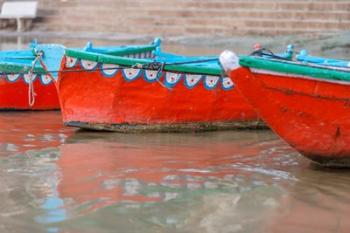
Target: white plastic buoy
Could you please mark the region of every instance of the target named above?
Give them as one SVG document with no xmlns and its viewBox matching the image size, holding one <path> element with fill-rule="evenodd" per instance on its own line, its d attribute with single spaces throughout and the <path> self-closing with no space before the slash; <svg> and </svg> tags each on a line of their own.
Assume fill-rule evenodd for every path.
<svg viewBox="0 0 350 233">
<path fill-rule="evenodd" d="M 239 58 L 234 52 L 227 50 L 226 50 L 222 52 L 219 58 L 221 65 L 225 71 L 225 72 L 229 72 L 236 69 L 240 67 L 239 62 Z"/>
</svg>

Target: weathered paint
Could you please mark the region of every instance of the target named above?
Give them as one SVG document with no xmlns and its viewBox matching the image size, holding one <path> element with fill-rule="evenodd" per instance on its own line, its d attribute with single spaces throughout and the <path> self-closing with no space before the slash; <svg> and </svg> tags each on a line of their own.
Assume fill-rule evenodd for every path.
<svg viewBox="0 0 350 233">
<path fill-rule="evenodd" d="M 98 69 L 86 70 L 79 61 L 72 67 L 70 62 L 64 58 L 62 64 L 58 85 L 63 117 L 65 124 L 85 128 L 121 131 L 123 132 L 137 128 L 142 130 L 161 131 L 165 129 L 176 131 L 176 127 L 168 127 L 179 123 L 179 128 L 195 129 L 212 129 L 221 124 L 226 126 L 230 121 L 239 126 L 238 122 L 251 122 L 250 126 L 256 125 L 258 118 L 256 113 L 242 98 L 234 88 L 223 88 L 230 82 L 225 83 L 223 78 L 219 77 L 221 72 L 218 63 L 216 69 L 211 69 L 216 76 L 213 76 L 211 72 L 205 75 L 200 75 L 201 79 L 197 81 L 196 73 L 186 74 L 168 70 L 160 73 L 152 73 L 158 77 L 154 80 L 150 79 L 151 70 L 123 68 L 111 76 L 106 76 Z M 127 65 L 116 63 L 120 61 L 127 61 L 134 64 L 138 63 L 140 59 L 131 59 L 118 57 L 113 59 L 103 60 L 116 65 Z M 98 55 L 99 67 L 103 67 L 102 58 L 107 59 L 105 55 Z M 193 77 L 193 83 L 187 79 Z M 72 55 L 81 58 L 76 54 L 68 53 Z M 191 69 L 196 66 L 187 66 Z M 84 59 L 90 58 L 84 55 Z M 204 67 L 203 71 L 208 68 Z"/>
<path fill-rule="evenodd" d="M 332 82 L 327 82 L 322 78 L 318 79 L 311 77 L 308 78 L 299 76 L 287 75 L 285 73 L 267 72 L 262 73 L 253 71 L 246 67 L 242 67 L 230 72 L 230 76 L 235 82 L 238 89 L 266 123 L 282 138 L 297 150 L 307 157 L 325 166 L 335 166 L 346 167 L 350 166 L 350 85 Z"/>
</svg>

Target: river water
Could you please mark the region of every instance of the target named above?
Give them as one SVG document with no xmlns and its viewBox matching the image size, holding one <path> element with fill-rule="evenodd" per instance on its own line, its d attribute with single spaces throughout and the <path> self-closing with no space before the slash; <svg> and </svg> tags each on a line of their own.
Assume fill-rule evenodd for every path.
<svg viewBox="0 0 350 233">
<path fill-rule="evenodd" d="M 48 112 L 0 112 L 0 232 L 20 233 L 35 232 L 59 233 L 160 232 L 198 232 L 227 233 L 236 232 L 267 233 L 272 232 L 281 233 L 345 233 L 350 232 L 350 223 L 347 218 L 350 214 L 350 172 L 346 170 L 324 170 L 313 165 L 268 130 L 252 131 L 231 131 L 188 134 L 126 134 L 80 131 L 62 126 L 60 113 L 55 111 Z M 187 49 L 167 46 L 175 50 L 193 52 L 200 48 Z M 11 47 L 11 41 L 3 40 L 7 47 Z M 18 46 L 12 42 L 12 47 Z"/>
</svg>

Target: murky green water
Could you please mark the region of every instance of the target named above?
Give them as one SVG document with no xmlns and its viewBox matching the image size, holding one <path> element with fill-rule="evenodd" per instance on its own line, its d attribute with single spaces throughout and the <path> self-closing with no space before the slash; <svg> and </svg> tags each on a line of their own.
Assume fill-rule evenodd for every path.
<svg viewBox="0 0 350 233">
<path fill-rule="evenodd" d="M 265 233 L 274 232 L 293 233 L 298 232 L 307 233 L 350 232 L 350 223 L 348 219 L 350 212 L 350 172 L 346 170 L 335 171 L 321 170 L 313 166 L 305 159 L 269 131 L 234 131 L 191 134 L 124 134 L 85 132 L 63 127 L 59 112 L 0 112 L 0 232 L 14 232 L 18 233 L 37 232 L 59 233 L 160 232 L 202 232 L 225 233 L 238 232 Z"/>
</svg>

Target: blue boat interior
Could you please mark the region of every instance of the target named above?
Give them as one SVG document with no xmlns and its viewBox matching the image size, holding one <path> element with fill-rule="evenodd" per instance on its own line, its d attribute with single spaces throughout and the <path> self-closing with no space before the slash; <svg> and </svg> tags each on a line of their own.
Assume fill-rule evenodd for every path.
<svg viewBox="0 0 350 233">
<path fill-rule="evenodd" d="M 42 68 L 42 67 L 39 61 L 35 62 L 36 58 L 40 51 L 43 51 L 43 54 L 41 58 L 43 62 L 46 66 L 48 70 L 53 70 L 55 71 L 59 69 L 61 60 L 64 54 L 64 47 L 60 45 L 50 44 L 35 44 L 37 45 L 30 44 L 28 49 L 24 50 L 0 51 L 0 64 L 4 66 L 8 65 L 11 66 L 16 66 L 23 67 L 23 72 L 27 72 L 34 66 L 34 68 Z M 57 79 L 57 72 L 53 72 L 52 75 Z"/>
<path fill-rule="evenodd" d="M 265 49 L 258 50 L 253 52 L 251 55 L 256 56 L 262 57 L 268 59 L 276 59 L 293 61 L 300 62 L 306 64 L 314 64 L 322 66 L 331 67 L 346 68 L 350 68 L 350 61 L 347 61 L 339 59 L 334 59 L 312 56 L 310 56 L 307 51 L 308 50 L 301 50 L 298 54 L 294 56 L 294 46 L 292 45 L 288 45 L 287 49 L 284 53 L 274 54 L 270 51 Z"/>
<path fill-rule="evenodd" d="M 218 56 L 188 56 L 180 55 L 172 53 L 163 52 L 161 46 L 161 40 L 158 38 L 156 38 L 151 45 L 147 46 L 151 49 L 147 52 L 144 52 L 145 45 L 125 46 L 121 46 L 117 48 L 105 47 L 94 48 L 91 43 L 86 44 L 88 45 L 82 50 L 98 55 L 107 55 L 117 57 L 125 57 L 131 60 L 134 60 L 136 64 L 138 60 L 147 63 L 162 63 L 165 65 L 182 65 L 201 68 L 202 67 L 216 69 L 221 73 L 221 68 L 219 62 Z"/>
<path fill-rule="evenodd" d="M 308 54 L 307 50 L 301 50 L 299 54 L 296 56 L 296 60 L 300 62 L 307 63 L 317 64 L 319 65 L 344 68 L 349 68 L 350 66 L 350 61 L 348 61 L 337 59 L 332 59 L 320 57 L 317 57 L 308 55 Z"/>
</svg>

